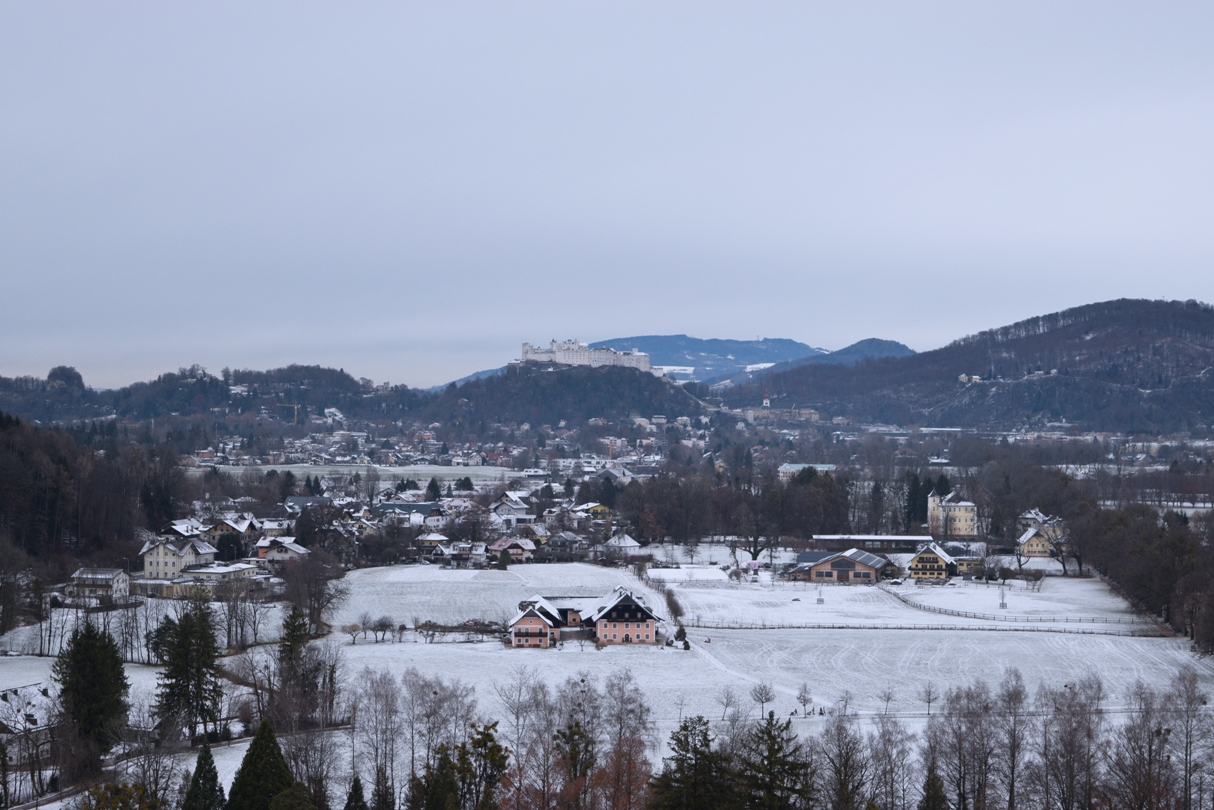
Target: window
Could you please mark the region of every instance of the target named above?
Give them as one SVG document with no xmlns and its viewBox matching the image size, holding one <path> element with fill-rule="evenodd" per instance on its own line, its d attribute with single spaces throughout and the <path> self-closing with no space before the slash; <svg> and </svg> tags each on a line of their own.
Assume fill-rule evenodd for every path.
<svg viewBox="0 0 1214 810">
<path fill-rule="evenodd" d="M 647 632 L 645 635 L 645 639 L 648 640 L 649 640 L 650 636 Z"/>
<path fill-rule="evenodd" d="M 618 638 L 617 634 L 612 633 L 612 639 L 615 640 Z"/>
</svg>

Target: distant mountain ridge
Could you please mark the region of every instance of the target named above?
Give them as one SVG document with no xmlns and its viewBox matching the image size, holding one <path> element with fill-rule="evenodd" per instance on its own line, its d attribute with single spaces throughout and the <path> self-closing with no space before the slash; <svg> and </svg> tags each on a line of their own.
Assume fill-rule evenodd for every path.
<svg viewBox="0 0 1214 810">
<path fill-rule="evenodd" d="M 778 363 L 769 368 L 758 371 L 746 371 L 704 380 L 705 384 L 715 386 L 723 384 L 732 385 L 741 385 L 753 380 L 762 375 L 767 375 L 810 364 L 851 365 L 865 360 L 889 357 L 902 357 L 916 354 L 913 350 L 899 342 L 874 338 L 869 338 L 850 345 L 837 351 L 812 355 Z"/>
<path fill-rule="evenodd" d="M 748 367 L 760 365 L 768 366 L 810 356 L 826 354 L 827 350 L 813 347 L 790 339 L 776 338 L 762 338 L 754 340 L 704 339 L 679 334 L 638 336 L 604 340 L 589 344 L 593 348 L 611 348 L 621 351 L 637 349 L 648 354 L 652 365 L 679 368 L 672 375 L 678 380 L 702 380 L 743 371 Z"/>
<path fill-rule="evenodd" d="M 1130 432 L 1207 431 L 1214 422 L 1214 308 L 1200 302 L 1119 300 L 1087 305 L 1033 318 L 961 338 L 944 347 L 915 355 L 866 360 L 854 365 L 808 364 L 785 370 L 772 370 L 726 393 L 729 403 L 753 404 L 767 392 L 779 402 L 817 408 L 831 416 L 847 416 L 856 421 L 910 425 L 1002 428 L 1039 427 L 1049 423 L 1078 423 L 1088 430 Z"/>
</svg>

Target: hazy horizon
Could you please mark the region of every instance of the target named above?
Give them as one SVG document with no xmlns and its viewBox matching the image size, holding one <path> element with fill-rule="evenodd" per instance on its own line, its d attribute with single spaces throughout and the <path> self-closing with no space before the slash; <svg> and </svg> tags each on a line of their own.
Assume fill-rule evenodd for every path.
<svg viewBox="0 0 1214 810">
<path fill-rule="evenodd" d="M 44 375 L 53 365 L 74 365 L 88 384 L 109 389 L 197 363 L 211 370 L 320 363 L 376 380 L 426 388 L 506 363 L 524 342 L 683 333 L 704 338 L 782 337 L 833 350 L 873 336 L 928 350 L 975 332 L 1079 305 L 1123 297 L 1214 300 L 1214 5 L 1089 3 L 976 6 L 968 4 L 476 4 L 335 6 L 301 3 L 113 6 L 50 2 L 0 6 L 0 375 Z"/>
</svg>

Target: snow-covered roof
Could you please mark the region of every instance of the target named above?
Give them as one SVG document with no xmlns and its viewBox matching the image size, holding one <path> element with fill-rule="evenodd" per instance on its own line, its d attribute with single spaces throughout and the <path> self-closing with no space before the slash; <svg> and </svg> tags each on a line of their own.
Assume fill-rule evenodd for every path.
<svg viewBox="0 0 1214 810">
<path fill-rule="evenodd" d="M 945 564 L 955 563 L 954 558 L 948 554 L 937 544 L 933 542 L 925 545 L 916 552 L 916 556 L 926 551 L 934 554 L 940 557 Z"/>
<path fill-rule="evenodd" d="M 82 568 L 76 571 L 71 577 L 71 581 L 80 581 L 84 580 L 95 581 L 110 581 L 126 574 L 122 569 Z"/>
<path fill-rule="evenodd" d="M 605 547 L 613 549 L 635 549 L 640 548 L 640 544 L 635 540 L 625 533 L 621 533 L 612 537 L 604 543 Z"/>
<path fill-rule="evenodd" d="M 217 554 L 216 548 L 198 537 L 173 538 L 169 537 L 148 537 L 138 554 L 143 555 L 161 545 L 165 545 L 177 555 L 182 556 L 192 553 L 196 555 Z"/>
<path fill-rule="evenodd" d="M 649 606 L 645 602 L 643 598 L 635 594 L 623 586 L 618 586 L 604 598 L 604 603 L 595 608 L 588 618 L 589 623 L 595 622 L 623 600 L 630 599 L 653 616 L 654 620 L 661 621 L 661 617 Z"/>
</svg>

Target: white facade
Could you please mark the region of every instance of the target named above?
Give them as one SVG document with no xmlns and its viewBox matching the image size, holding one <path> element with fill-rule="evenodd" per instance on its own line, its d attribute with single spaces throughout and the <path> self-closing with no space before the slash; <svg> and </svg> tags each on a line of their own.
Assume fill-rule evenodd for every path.
<svg viewBox="0 0 1214 810">
<path fill-rule="evenodd" d="M 650 356 L 635 349 L 623 352 L 608 348 L 592 348 L 576 339 L 559 342 L 553 340 L 547 349 L 533 346 L 528 343 L 523 343 L 521 361 L 528 362 L 597 367 L 606 366 L 617 366 L 634 368 L 647 372 L 651 372 Z"/>
</svg>

